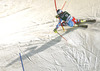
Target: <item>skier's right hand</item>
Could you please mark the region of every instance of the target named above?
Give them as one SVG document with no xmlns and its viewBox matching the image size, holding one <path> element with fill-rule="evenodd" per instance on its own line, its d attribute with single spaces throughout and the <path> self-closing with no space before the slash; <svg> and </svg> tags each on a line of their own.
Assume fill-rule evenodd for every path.
<svg viewBox="0 0 100 71">
<path fill-rule="evenodd" d="M 57 18 L 59 18 L 59 15 L 54 16 Z"/>
<path fill-rule="evenodd" d="M 55 27 L 54 32 L 57 33 L 57 29 Z"/>
</svg>

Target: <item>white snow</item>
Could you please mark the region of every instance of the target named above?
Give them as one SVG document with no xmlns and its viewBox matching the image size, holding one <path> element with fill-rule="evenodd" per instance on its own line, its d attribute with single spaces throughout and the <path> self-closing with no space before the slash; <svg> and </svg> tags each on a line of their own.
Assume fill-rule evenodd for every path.
<svg viewBox="0 0 100 71">
<path fill-rule="evenodd" d="M 93 19 L 97 19 L 97 22 L 92 24 L 88 23 L 85 23 L 89 26 L 87 29 L 81 28 L 77 28 L 63 27 L 68 31 L 63 31 L 61 27 L 57 30 L 63 37 L 67 39 L 67 42 L 56 33 L 52 32 L 59 20 L 55 18 L 56 13 L 53 0 L 13 0 L 15 1 L 7 0 L 0 0 L 0 49 L 0 71 L 23 71 L 21 65 L 19 54 L 20 52 L 22 55 L 22 57 L 24 65 L 25 71 L 99 71 L 100 69 L 100 42 L 100 12 L 99 14 L 100 8 L 100 0 L 67 0 L 67 2 L 63 10 L 67 10 L 70 14 L 76 18 L 86 19 L 90 18 Z M 65 0 L 57 0 L 57 8 L 61 8 Z"/>
</svg>

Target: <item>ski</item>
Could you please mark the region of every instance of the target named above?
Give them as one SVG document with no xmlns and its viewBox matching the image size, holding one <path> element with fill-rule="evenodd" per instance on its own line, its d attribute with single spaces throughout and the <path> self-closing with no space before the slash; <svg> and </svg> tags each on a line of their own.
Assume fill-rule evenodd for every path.
<svg viewBox="0 0 100 71">
<path fill-rule="evenodd" d="M 96 19 L 84 20 L 86 19 L 79 19 L 80 21 L 80 23 L 92 22 L 96 22 Z"/>
<path fill-rule="evenodd" d="M 86 20 L 86 22 L 96 22 L 96 19 L 91 19 L 93 20 Z"/>
<path fill-rule="evenodd" d="M 77 27 L 88 28 L 88 25 L 76 25 L 78 24 L 74 25 L 74 27 Z"/>
<path fill-rule="evenodd" d="M 96 19 L 91 19 L 87 20 L 83 19 L 79 19 L 80 21 L 80 23 L 76 23 L 75 27 L 76 26 L 79 27 L 88 28 L 88 25 L 83 25 L 83 23 L 89 23 L 87 22 L 94 23 L 96 22 Z"/>
<path fill-rule="evenodd" d="M 88 25 L 78 25 L 78 27 L 87 28 L 88 28 Z"/>
</svg>

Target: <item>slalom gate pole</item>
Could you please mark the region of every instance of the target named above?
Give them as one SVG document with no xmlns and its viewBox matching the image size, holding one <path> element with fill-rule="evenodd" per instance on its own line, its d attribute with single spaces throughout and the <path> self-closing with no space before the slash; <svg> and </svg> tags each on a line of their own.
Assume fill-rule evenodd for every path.
<svg viewBox="0 0 100 71">
<path fill-rule="evenodd" d="M 55 6 L 56 12 L 57 10 L 56 0 L 54 0 Z"/>
<path fill-rule="evenodd" d="M 23 71 L 25 71 L 24 68 L 23 61 L 22 60 L 21 53 L 19 53 L 20 58 Z"/>
<path fill-rule="evenodd" d="M 67 42 L 67 41 L 61 34 L 57 32 L 63 39 Z"/>
<path fill-rule="evenodd" d="M 62 11 L 66 3 L 66 0 L 61 9 Z"/>
<path fill-rule="evenodd" d="M 57 13 L 57 5 L 56 0 L 54 0 L 55 8 Z M 61 10 L 63 9 L 66 3 L 66 0 L 65 2 Z M 65 30 L 62 24 L 61 25 L 63 30 Z M 59 19 L 60 21 L 60 18 Z"/>
</svg>

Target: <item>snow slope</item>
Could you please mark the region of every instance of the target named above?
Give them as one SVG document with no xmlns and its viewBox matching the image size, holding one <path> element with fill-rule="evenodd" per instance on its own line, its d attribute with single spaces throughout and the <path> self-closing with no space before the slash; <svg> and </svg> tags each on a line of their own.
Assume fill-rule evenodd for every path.
<svg viewBox="0 0 100 71">
<path fill-rule="evenodd" d="M 61 34 L 67 39 L 67 42 L 57 34 L 53 32 L 53 30 L 58 22 L 58 19 L 55 19 L 56 11 L 55 12 L 54 1 L 52 0 L 17 0 L 13 1 L 9 0 L 0 0 L 1 7 L 0 14 L 0 62 L 0 71 L 22 71 L 21 62 L 20 63 L 19 53 L 21 53 L 25 69 L 25 71 L 99 71 L 100 69 L 100 47 L 100 37 L 99 39 L 100 33 L 100 12 L 99 14 L 100 8 L 100 0 L 67 0 L 66 6 L 65 6 L 63 10 L 67 10 L 71 15 L 77 18 L 85 19 L 89 18 L 93 19 L 97 19 L 97 23 L 85 23 L 89 25 L 88 29 L 82 28 L 74 28 L 66 27 L 64 28 L 68 31 L 62 31 L 62 28 L 59 28 L 58 31 Z M 58 8 L 61 8 L 65 0 L 57 0 L 57 4 Z"/>
</svg>

